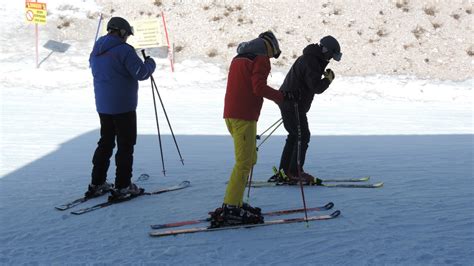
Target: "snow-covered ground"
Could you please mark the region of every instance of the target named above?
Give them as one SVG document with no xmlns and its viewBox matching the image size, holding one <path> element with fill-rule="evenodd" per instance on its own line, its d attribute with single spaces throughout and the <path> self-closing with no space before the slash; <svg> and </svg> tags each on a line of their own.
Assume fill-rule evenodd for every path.
<svg viewBox="0 0 474 266">
<path fill-rule="evenodd" d="M 81 196 L 89 183 L 92 154 L 98 139 L 98 119 L 95 109 L 91 75 L 87 61 L 92 42 L 73 38 L 67 41 L 72 46 L 66 54 L 52 53 L 40 47 L 42 66 L 35 69 L 31 38 L 14 32 L 33 32 L 32 28 L 14 22 L 15 12 L 5 12 L 2 20 L 11 26 L 0 38 L 1 129 L 0 134 L 0 264 L 10 265 L 29 264 L 49 265 L 80 264 L 246 265 L 255 264 L 294 265 L 474 265 L 474 250 L 473 107 L 473 78 L 462 81 L 423 80 L 412 76 L 338 76 L 329 90 L 316 98 L 308 117 L 312 136 L 305 170 L 322 178 L 372 176 L 371 182 L 383 181 L 386 185 L 381 189 L 305 188 L 308 206 L 322 205 L 332 200 L 343 215 L 335 220 L 314 223 L 278 226 L 156 239 L 148 237 L 149 224 L 201 218 L 221 204 L 233 160 L 232 141 L 226 130 L 222 115 L 228 61 L 217 64 L 199 60 L 184 60 L 177 63 L 173 75 L 166 60 L 160 59 L 154 76 L 186 164 L 181 166 L 160 105 L 159 120 L 163 138 L 167 177 L 162 176 L 150 81 L 140 83 L 138 115 L 138 141 L 135 154 L 134 174 L 149 173 L 151 178 L 138 183 L 150 191 L 190 179 L 192 186 L 182 191 L 146 197 L 80 216 L 54 210 L 54 206 Z M 253 189 L 249 202 L 267 211 L 302 206 L 299 188 L 280 187 Z M 262 180 L 270 176 L 272 165 L 277 165 L 283 144 L 285 131 L 281 128 L 260 148 L 254 179 Z M 278 107 L 269 101 L 264 104 L 258 130 L 259 134 L 279 118 Z M 276 88 L 283 82 L 286 71 L 274 70 L 269 80 L 270 85 Z M 61 1 L 52 1 L 52 18 L 75 8 L 59 8 Z M 92 1 L 83 1 L 78 5 L 85 14 L 96 7 Z M 96 199 L 82 205 L 89 206 L 105 199 Z M 22 9 L 1 7 L 2 12 Z M 113 180 L 114 168 L 110 167 L 109 178 Z"/>
</svg>

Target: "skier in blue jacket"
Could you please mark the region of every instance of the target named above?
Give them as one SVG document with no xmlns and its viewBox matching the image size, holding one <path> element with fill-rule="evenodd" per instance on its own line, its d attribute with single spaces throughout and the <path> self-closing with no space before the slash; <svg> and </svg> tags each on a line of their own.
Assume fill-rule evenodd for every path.
<svg viewBox="0 0 474 266">
<path fill-rule="evenodd" d="M 153 58 L 147 57 L 144 62 L 140 59 L 132 46 L 126 43 L 129 36 L 133 34 L 133 29 L 127 21 L 120 17 L 112 17 L 107 25 L 107 35 L 103 36 L 97 40 L 91 53 L 89 60 L 93 76 L 96 107 L 100 120 L 100 139 L 92 159 L 93 165 L 91 182 L 86 193 L 86 197 L 95 197 L 111 191 L 114 198 L 121 198 L 142 193 L 143 190 L 131 182 L 134 146 L 137 138 L 136 111 L 138 96 L 138 81 L 148 79 L 154 71 L 156 66 Z M 117 142 L 117 151 L 115 157 L 116 166 L 115 181 L 115 189 L 107 180 L 107 173 L 115 144 Z"/>
</svg>

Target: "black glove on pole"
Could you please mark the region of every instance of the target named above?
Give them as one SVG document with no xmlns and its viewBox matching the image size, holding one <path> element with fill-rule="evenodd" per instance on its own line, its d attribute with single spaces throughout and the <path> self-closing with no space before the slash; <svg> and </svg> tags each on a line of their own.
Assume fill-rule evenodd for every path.
<svg viewBox="0 0 474 266">
<path fill-rule="evenodd" d="M 166 176 L 166 172 L 164 163 L 164 159 L 162 145 L 160 130 L 158 116 L 157 112 L 155 95 L 154 90 L 154 84 L 155 86 L 154 80 L 152 75 L 150 75 L 152 92 L 153 98 L 154 107 L 156 124 L 157 126 L 157 130 L 159 143 L 160 151 L 162 166 L 162 171 L 164 176 Z M 141 51 L 144 58 L 146 60 L 145 50 L 142 49 Z"/>
</svg>

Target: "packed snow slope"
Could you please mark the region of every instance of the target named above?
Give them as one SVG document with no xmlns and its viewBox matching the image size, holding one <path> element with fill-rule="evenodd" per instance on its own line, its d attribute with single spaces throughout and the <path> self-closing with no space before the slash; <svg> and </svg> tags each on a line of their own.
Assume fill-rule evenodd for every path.
<svg viewBox="0 0 474 266">
<path fill-rule="evenodd" d="M 146 196 L 80 216 L 54 210 L 55 206 L 80 196 L 88 184 L 90 164 L 90 155 L 94 148 L 98 132 L 91 131 L 65 142 L 55 151 L 7 175 L 0 180 L 1 242 L 0 262 L 7 265 L 32 264 L 60 264 L 209 265 L 267 265 L 473 265 L 474 223 L 472 160 L 473 135 L 405 136 L 314 136 L 312 141 L 305 170 L 323 178 L 371 175 L 371 182 L 383 181 L 386 185 L 379 189 L 355 189 L 310 187 L 304 188 L 308 206 L 317 206 L 333 201 L 343 215 L 334 220 L 302 224 L 286 225 L 160 238 L 149 238 L 150 224 L 171 222 L 206 217 L 207 212 L 220 205 L 233 161 L 232 142 L 229 136 L 177 136 L 185 161 L 185 167 L 181 166 L 170 136 L 164 137 L 167 177 L 162 176 L 156 135 L 139 135 L 136 151 L 134 173 L 149 173 L 151 179 L 137 183 L 149 190 L 165 187 L 189 179 L 193 186 L 185 190 L 154 196 Z M 300 187 L 255 188 L 251 192 L 250 204 L 262 207 L 265 211 L 302 207 Z M 278 162 L 284 138 L 276 135 L 261 147 L 254 178 L 262 181 L 270 175 L 272 166 Z M 101 198 L 82 205 L 89 206 L 105 199 Z"/>
</svg>

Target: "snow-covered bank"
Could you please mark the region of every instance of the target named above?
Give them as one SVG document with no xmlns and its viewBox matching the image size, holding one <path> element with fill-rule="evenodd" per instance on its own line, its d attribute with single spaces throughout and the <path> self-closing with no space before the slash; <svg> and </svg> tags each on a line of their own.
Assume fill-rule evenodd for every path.
<svg viewBox="0 0 474 266">
<path fill-rule="evenodd" d="M 316 96 L 309 117 L 310 128 L 313 135 L 374 135 L 439 134 L 473 134 L 472 110 L 473 102 L 472 80 L 460 82 L 421 80 L 409 77 L 368 76 L 370 77 L 338 77 L 330 88 L 324 94 Z M 41 69 L 28 68 L 20 70 L 20 64 L 10 63 L 0 63 L 0 71 L 6 74 L 0 77 L 0 81 L 4 86 L 1 91 L 2 147 L 2 162 L 0 173 L 3 175 L 31 161 L 52 151 L 60 144 L 86 132 L 98 128 L 98 119 L 95 110 L 91 73 L 88 68 L 79 69 L 73 66 L 66 66 L 56 69 Z M 166 60 L 160 60 L 159 68 L 154 75 L 175 133 L 189 135 L 228 134 L 222 118 L 223 102 L 226 84 L 226 72 L 218 66 L 200 61 L 186 61 L 176 65 L 176 72 L 171 74 Z M 138 112 L 138 131 L 143 134 L 156 134 L 156 128 L 150 82 L 141 82 Z M 259 122 L 259 133 L 280 118 L 279 109 L 272 101 L 266 101 Z M 281 83 L 286 73 L 273 71 L 268 83 L 277 89 Z M 163 134 L 170 134 L 158 101 L 159 117 Z M 283 128 L 279 128 L 274 134 L 286 134 Z M 40 139 L 43 145 L 37 145 Z"/>
</svg>

